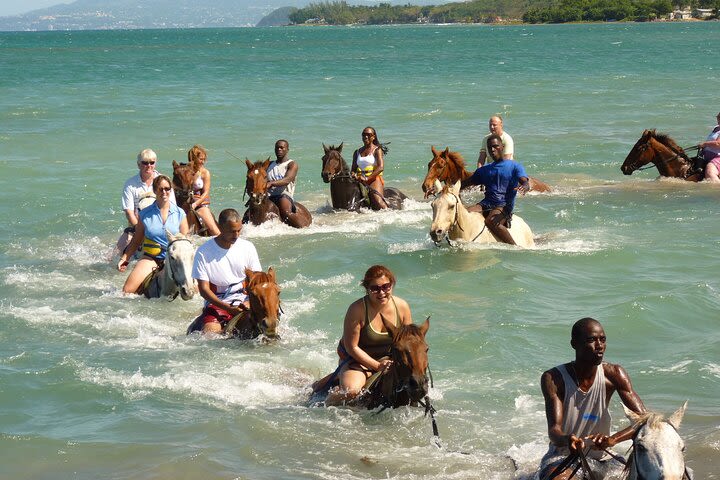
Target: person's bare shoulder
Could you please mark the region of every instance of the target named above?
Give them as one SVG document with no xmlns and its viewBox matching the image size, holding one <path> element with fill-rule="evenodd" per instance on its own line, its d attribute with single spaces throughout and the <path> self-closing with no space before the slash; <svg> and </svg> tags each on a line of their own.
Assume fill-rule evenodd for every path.
<svg viewBox="0 0 720 480">
<path fill-rule="evenodd" d="M 616 387 L 629 381 L 628 375 L 625 369 L 621 365 L 605 362 L 603 366 L 605 377 Z"/>
</svg>

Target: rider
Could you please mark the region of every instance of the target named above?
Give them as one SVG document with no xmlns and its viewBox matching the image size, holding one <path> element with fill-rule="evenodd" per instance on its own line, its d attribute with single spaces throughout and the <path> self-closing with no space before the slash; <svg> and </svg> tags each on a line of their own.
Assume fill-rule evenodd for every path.
<svg viewBox="0 0 720 480">
<path fill-rule="evenodd" d="M 235 316 L 241 314 L 249 308 L 244 283 L 246 279 L 245 270 L 258 271 L 262 270 L 256 248 L 251 242 L 240 238 L 242 227 L 242 218 L 234 208 L 221 211 L 218 219 L 220 234 L 199 247 L 195 255 L 192 277 L 197 280 L 199 293 L 206 301 L 201 315 L 193 322 L 188 331 L 202 330 L 203 332 L 222 333 L 223 326 Z"/>
<path fill-rule="evenodd" d="M 630 426 L 610 436 L 611 417 L 607 407 L 613 393 L 617 391 L 623 404 L 632 411 L 641 414 L 645 412 L 644 404 L 633 389 L 629 376 L 621 365 L 603 362 L 606 345 L 606 337 L 602 325 L 595 319 L 587 317 L 579 320 L 573 325 L 571 333 L 571 345 L 575 352 L 575 360 L 545 371 L 540 379 L 544 397 L 550 447 L 541 461 L 539 476 L 545 478 L 556 469 L 571 452 L 576 453 L 590 446 L 590 452 L 586 454 L 589 465 L 596 474 L 610 468 L 609 457 L 602 451 L 632 437 L 633 430 Z M 568 479 L 573 469 L 568 469 L 555 478 L 562 480 Z"/>
<path fill-rule="evenodd" d="M 141 209 L 141 200 L 148 197 L 154 197 L 152 184 L 154 179 L 160 174 L 156 169 L 157 157 L 156 153 L 151 149 L 148 148 L 141 151 L 137 156 L 137 166 L 139 170 L 138 174 L 128 179 L 124 184 L 121 201 L 122 208 L 126 216 L 129 226 L 125 229 L 123 234 L 118 241 L 116 249 L 119 254 L 123 253 L 131 241 L 138 221 L 138 214 Z M 174 192 L 171 192 L 171 201 L 175 203 Z"/>
<path fill-rule="evenodd" d="M 500 115 L 490 116 L 489 123 L 489 128 L 490 134 L 486 135 L 483 139 L 478 159 L 477 165 L 478 169 L 484 165 L 489 154 L 489 149 L 487 143 L 491 135 L 494 134 L 500 136 L 503 146 L 503 154 L 502 158 L 507 159 L 513 159 L 514 151 L 514 143 L 512 138 L 508 133 L 503 130 L 503 120 Z"/>
<path fill-rule="evenodd" d="M 194 145 L 188 152 L 188 164 L 194 166 L 197 171 L 197 173 L 192 185 L 193 195 L 193 202 L 191 206 L 206 227 L 210 236 L 215 236 L 220 233 L 212 213 L 209 207 L 210 203 L 210 193 L 211 175 L 205 166 L 207 159 L 207 152 L 201 145 Z"/>
<path fill-rule="evenodd" d="M 130 258 L 137 249 L 142 245 L 142 255 L 127 278 L 123 287 L 123 293 L 138 293 L 145 278 L 161 265 L 164 261 L 168 244 L 166 230 L 173 234 L 188 232 L 188 226 L 185 212 L 170 200 L 172 192 L 172 184 L 170 178 L 164 175 L 158 175 L 152 183 L 156 199 L 152 204 L 139 212 L 139 220 L 136 225 L 135 234 L 127 249 L 121 254 L 117 267 L 120 272 L 126 271 Z"/>
<path fill-rule="evenodd" d="M 461 183 L 461 188 L 473 185 L 485 185 L 485 197 L 479 204 L 468 207 L 469 211 L 481 212 L 485 218 L 485 224 L 496 237 L 503 242 L 514 245 L 516 244 L 508 229 L 514 206 L 517 190 L 524 194 L 530 190 L 529 180 L 522 165 L 514 160 L 508 160 L 503 157 L 503 144 L 500 136 L 492 133 L 487 141 L 488 149 L 493 162 L 477 169 L 473 174 Z"/>
<path fill-rule="evenodd" d="M 706 162 L 708 162 L 705 168 L 705 180 L 716 183 L 720 182 L 720 113 L 718 113 L 716 119 L 718 124 L 715 126 L 708 136 L 705 142 L 700 143 L 698 147 L 703 148 L 702 153 Z"/>
<path fill-rule="evenodd" d="M 392 294 L 396 281 L 394 274 L 386 266 L 374 265 L 367 270 L 361 283 L 367 294 L 350 305 L 345 316 L 343 334 L 337 349 L 340 359 L 338 369 L 330 377 L 339 379 L 339 385 L 331 389 L 326 400 L 327 405 L 339 405 L 351 400 L 358 395 L 368 379 L 373 373 L 386 370 L 393 362 L 387 357 L 392 340 L 384 325 L 382 317 L 394 323 L 397 327 L 412 323 L 410 307 L 406 301 Z M 325 378 L 315 384 L 315 390 L 322 390 L 329 378 Z"/>
<path fill-rule="evenodd" d="M 276 141 L 274 149 L 275 150 L 276 160 L 270 163 L 267 168 L 268 178 L 267 188 L 268 188 L 269 199 L 278 207 L 282 221 L 294 227 L 299 228 L 305 226 L 297 216 L 297 209 L 294 199 L 294 193 L 297 175 L 299 168 L 297 162 L 289 158 L 289 144 L 287 140 L 281 139 Z"/>
<path fill-rule="evenodd" d="M 361 134 L 363 146 L 353 152 L 353 159 L 351 169 L 353 177 L 359 182 L 367 186 L 369 191 L 368 195 L 371 208 L 377 210 L 388 208 L 388 205 L 384 197 L 384 181 L 383 177 L 384 163 L 384 155 L 388 153 L 388 149 L 386 145 L 379 143 L 374 127 L 366 127 Z"/>
</svg>

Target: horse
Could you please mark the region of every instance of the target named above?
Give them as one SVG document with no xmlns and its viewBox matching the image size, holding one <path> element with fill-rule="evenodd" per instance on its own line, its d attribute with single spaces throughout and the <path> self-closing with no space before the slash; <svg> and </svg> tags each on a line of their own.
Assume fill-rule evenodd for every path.
<svg viewBox="0 0 720 480">
<path fill-rule="evenodd" d="M 358 396 L 346 403 L 346 405 L 371 410 L 379 407 L 384 408 L 397 408 L 403 406 L 412 406 L 423 405 L 427 411 L 434 411 L 430 405 L 428 395 L 428 374 L 429 370 L 428 347 L 425 337 L 430 325 L 429 316 L 422 325 L 410 324 L 397 327 L 385 318 L 381 317 L 392 342 L 389 355 L 393 362 L 384 372 L 379 372 L 370 377 L 365 388 Z M 334 373 L 319 381 L 314 385 L 315 395 L 325 394 L 336 381 L 340 366 Z"/>
<path fill-rule="evenodd" d="M 361 208 L 371 208 L 368 198 L 367 187 L 357 181 L 351 176 L 349 167 L 342 156 L 343 143 L 336 147 L 323 144 L 324 154 L 322 158 L 322 168 L 321 175 L 324 183 L 330 183 L 331 200 L 333 209 L 342 209 L 352 211 L 357 211 Z M 403 208 L 403 202 L 408 197 L 395 187 L 384 187 L 384 200 L 390 209 L 399 210 Z"/>
<path fill-rule="evenodd" d="M 271 266 L 267 272 L 245 269 L 246 281 L 245 290 L 248 296 L 250 309 L 234 317 L 223 326 L 223 334 L 231 338 L 248 339 L 253 339 L 262 335 L 268 339 L 278 339 L 277 328 L 280 318 L 280 288 L 277 283 L 275 271 Z M 187 328 L 187 334 L 197 331 L 201 331 L 203 327 L 203 315 L 199 315 Z"/>
<path fill-rule="evenodd" d="M 165 297 L 170 301 L 174 300 L 179 294 L 183 300 L 191 300 L 195 293 L 195 285 L 191 274 L 195 253 L 195 247 L 191 240 L 181 233 L 174 235 L 166 230 L 166 235 L 168 242 L 166 254 L 162 268 L 154 270 L 142 283 L 137 293 L 143 294 L 148 298 L 154 298 Z"/>
<path fill-rule="evenodd" d="M 422 183 L 422 189 L 426 198 L 435 193 L 434 187 L 436 179 L 447 185 L 451 185 L 458 181 L 464 180 L 471 176 L 472 172 L 465 170 L 465 163 L 462 155 L 457 152 L 450 151 L 448 146 L 444 151 L 440 152 L 431 145 L 431 150 L 433 157 L 428 164 L 428 171 Z M 533 177 L 529 177 L 530 186 L 530 190 L 540 192 L 549 192 L 553 190 L 549 185 Z"/>
<path fill-rule="evenodd" d="M 486 226 L 484 216 L 478 212 L 470 212 L 462 203 L 459 196 L 460 186 L 459 180 L 452 186 L 441 186 L 439 180 L 435 180 L 435 191 L 440 192 L 432 203 L 433 218 L 430 230 L 430 238 L 438 245 L 443 239 L 447 238 L 448 243 L 452 240 L 459 240 L 467 242 L 486 243 L 501 243 Z M 534 247 L 533 233 L 530 228 L 522 218 L 513 214 L 509 231 L 518 246 L 527 248 Z"/>
<path fill-rule="evenodd" d="M 646 129 L 630 151 L 620 168 L 624 175 L 630 175 L 637 170 L 643 170 L 645 165 L 653 163 L 661 176 L 679 178 L 692 182 L 698 182 L 704 179 L 704 163 L 700 156 L 691 159 L 675 141 L 666 134 L 659 133 L 654 129 Z"/>
<path fill-rule="evenodd" d="M 253 163 L 247 159 L 245 160 L 248 170 L 246 178 L 246 186 L 245 191 L 250 197 L 246 205 L 248 208 L 245 213 L 243 219 L 243 223 L 251 223 L 254 225 L 258 225 L 276 217 L 281 218 L 280 212 L 276 204 L 269 198 L 268 189 L 268 176 L 267 169 L 270 164 L 270 157 L 264 161 L 260 161 Z M 295 212 L 291 213 L 292 218 L 285 219 L 285 223 L 296 228 L 303 228 L 309 226 L 312 222 L 312 216 L 305 206 L 294 200 Z"/>
<path fill-rule="evenodd" d="M 679 427 L 687 407 L 687 402 L 667 419 L 660 414 L 652 412 L 644 414 L 637 414 L 626 408 L 625 412 L 627 417 L 633 424 L 634 433 L 633 438 L 632 451 L 627 461 L 625 471 L 627 480 L 693 480 L 692 470 L 685 466 L 684 451 L 684 443 L 678 432 Z"/>
<path fill-rule="evenodd" d="M 190 233 L 202 236 L 211 236 L 210 232 L 192 207 L 192 203 L 194 202 L 193 185 L 198 172 L 197 167 L 193 161 L 189 164 L 183 163 L 177 163 L 174 159 L 172 163 L 173 169 L 173 176 L 172 180 L 177 204 L 185 211 Z"/>
</svg>

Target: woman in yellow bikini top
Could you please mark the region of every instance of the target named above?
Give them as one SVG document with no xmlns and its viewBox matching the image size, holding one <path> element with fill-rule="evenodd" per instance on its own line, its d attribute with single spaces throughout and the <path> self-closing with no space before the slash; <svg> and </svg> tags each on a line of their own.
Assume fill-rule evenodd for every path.
<svg viewBox="0 0 720 480">
<path fill-rule="evenodd" d="M 345 316 L 343 335 L 338 348 L 341 366 L 337 374 L 339 386 L 331 390 L 325 402 L 330 406 L 344 403 L 358 395 L 370 374 L 388 368 L 393 362 L 386 356 L 392 341 L 383 324 L 383 317 L 398 326 L 412 323 L 411 311 L 407 302 L 401 298 L 393 295 L 393 290 L 396 280 L 394 275 L 386 266 L 374 265 L 368 269 L 361 284 L 366 290 L 366 295 L 351 304 Z"/>
<path fill-rule="evenodd" d="M 376 132 L 373 127 L 366 127 L 362 133 L 363 146 L 356 150 L 353 155 L 353 159 L 351 170 L 354 178 L 359 182 L 367 186 L 369 190 L 369 196 L 370 205 L 373 210 L 383 209 L 388 207 L 384 197 L 384 181 L 382 176 L 384 168 L 384 156 L 388 151 L 387 146 L 381 144 L 377 138 Z"/>
</svg>

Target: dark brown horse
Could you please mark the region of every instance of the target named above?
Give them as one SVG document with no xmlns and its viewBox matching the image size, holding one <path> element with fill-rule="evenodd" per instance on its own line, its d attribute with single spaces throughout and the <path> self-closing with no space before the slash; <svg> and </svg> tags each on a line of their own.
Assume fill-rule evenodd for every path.
<svg viewBox="0 0 720 480">
<path fill-rule="evenodd" d="M 333 208 L 354 211 L 364 208 L 370 208 L 367 192 L 362 192 L 366 187 L 358 182 L 351 176 L 349 167 L 342 156 L 343 142 L 338 147 L 323 144 L 324 154 L 322 158 L 322 168 L 321 175 L 324 183 L 330 183 L 331 199 Z M 403 202 L 407 197 L 398 189 L 391 187 L 384 187 L 384 199 L 389 208 L 397 210 L 402 209 Z"/>
<path fill-rule="evenodd" d="M 645 131 L 630 151 L 621 167 L 621 171 L 626 175 L 630 175 L 637 170 L 644 170 L 643 166 L 653 163 L 661 176 L 668 177 L 681 178 L 687 181 L 696 182 L 701 181 L 704 177 L 702 161 L 697 158 L 691 159 L 677 143 L 666 134 L 657 133 L 655 129 Z"/>
<path fill-rule="evenodd" d="M 224 332 L 228 335 L 242 339 L 252 339 L 263 335 L 270 339 L 278 339 L 277 329 L 280 318 L 280 288 L 277 283 L 274 269 L 270 267 L 267 273 L 262 271 L 256 272 L 246 269 L 247 285 L 246 290 L 251 309 L 244 315 L 233 318 L 224 328 Z"/>
<path fill-rule="evenodd" d="M 250 197 L 246 206 L 248 207 L 243 218 L 243 223 L 251 223 L 254 225 L 259 225 L 274 218 L 281 218 L 280 212 L 276 204 L 269 198 L 268 189 L 268 176 L 267 169 L 271 162 L 269 158 L 264 161 L 258 161 L 254 163 L 247 159 L 245 160 L 248 170 L 246 178 L 246 184 L 245 191 Z M 312 216 L 305 206 L 300 203 L 295 201 L 294 203 L 296 211 L 291 214 L 292 219 L 288 218 L 287 224 L 296 228 L 303 228 L 309 226 L 312 222 Z"/>
<path fill-rule="evenodd" d="M 441 152 L 437 151 L 434 146 L 431 146 L 433 157 L 428 164 L 428 172 L 422 184 L 422 189 L 426 198 L 432 194 L 436 194 L 434 186 L 435 179 L 450 186 L 454 185 L 455 182 L 464 180 L 473 174 L 465 169 L 465 163 L 463 157 L 457 152 L 453 152 L 449 151 L 449 147 Z M 529 179 L 531 190 L 539 192 L 550 192 L 552 189 L 549 185 L 535 178 L 531 177 Z"/>
<path fill-rule="evenodd" d="M 198 167 L 192 162 L 188 164 L 184 163 L 178 164 L 174 159 L 172 163 L 173 169 L 173 186 L 176 198 L 177 204 L 185 211 L 189 229 L 189 233 L 204 236 L 210 236 L 210 232 L 192 207 L 194 201 L 193 190 L 193 184 L 198 172 Z"/>
<path fill-rule="evenodd" d="M 392 344 L 389 355 L 393 362 L 385 372 L 375 374 L 368 380 L 367 389 L 347 404 L 351 406 L 372 409 L 379 407 L 392 408 L 409 405 L 417 406 L 424 398 L 428 406 L 428 373 L 429 369 L 428 354 L 428 346 L 425 339 L 429 326 L 429 316 L 422 325 L 409 324 L 397 327 L 383 317 L 383 322 L 388 333 L 392 339 Z M 313 386 L 316 393 L 313 399 L 318 400 L 326 394 L 329 388 L 337 384 L 337 373 L 339 370 L 316 382 Z"/>
</svg>

